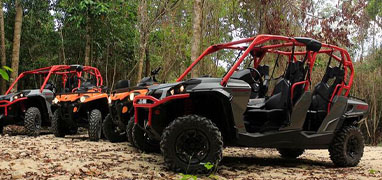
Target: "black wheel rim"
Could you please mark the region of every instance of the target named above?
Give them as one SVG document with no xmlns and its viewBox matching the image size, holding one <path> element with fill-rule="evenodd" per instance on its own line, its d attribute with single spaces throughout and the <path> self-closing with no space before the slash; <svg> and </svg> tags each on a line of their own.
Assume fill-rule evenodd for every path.
<svg viewBox="0 0 382 180">
<path fill-rule="evenodd" d="M 347 143 L 347 147 L 346 151 L 347 155 L 353 159 L 356 159 L 359 154 L 360 148 L 358 139 L 354 136 L 350 136 Z"/>
<path fill-rule="evenodd" d="M 101 126 L 102 122 L 103 121 L 99 120 L 97 126 L 97 137 L 100 138 L 101 138 L 101 133 L 102 129 Z"/>
<path fill-rule="evenodd" d="M 198 164 L 204 160 L 207 156 L 209 152 L 210 148 L 209 147 L 209 142 L 207 136 L 202 132 L 196 129 L 192 130 L 188 130 L 181 132 L 181 133 L 176 140 L 175 147 L 176 154 L 179 159 L 184 162 L 188 164 Z"/>
<path fill-rule="evenodd" d="M 39 115 L 36 115 L 34 119 L 35 125 L 36 130 L 40 129 L 41 126 L 40 117 Z"/>
</svg>

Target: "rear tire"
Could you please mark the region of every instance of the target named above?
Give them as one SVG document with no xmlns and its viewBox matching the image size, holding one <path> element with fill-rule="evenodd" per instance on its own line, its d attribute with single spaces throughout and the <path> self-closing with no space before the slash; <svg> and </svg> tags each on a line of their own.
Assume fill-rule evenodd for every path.
<svg viewBox="0 0 382 180">
<path fill-rule="evenodd" d="M 126 128 L 127 136 L 128 140 L 133 147 L 137 147 L 136 146 L 134 143 L 132 132 L 132 130 L 135 124 L 135 116 L 131 117 L 128 123 Z"/>
<path fill-rule="evenodd" d="M 101 111 L 97 109 L 93 109 L 90 113 L 89 122 L 89 126 L 88 133 L 90 141 L 97 141 L 101 138 L 101 134 L 102 128 L 101 130 L 102 120 L 102 115 Z"/>
<path fill-rule="evenodd" d="M 66 133 L 65 132 L 65 128 L 63 120 L 61 118 L 61 114 L 59 109 L 58 109 L 54 112 L 51 124 L 51 130 L 55 136 L 56 137 L 65 137 Z"/>
<path fill-rule="evenodd" d="M 278 151 L 282 158 L 290 159 L 294 159 L 298 157 L 303 154 L 305 150 L 303 149 L 299 149 L 283 148 L 277 148 Z"/>
<path fill-rule="evenodd" d="M 223 146 L 223 141 L 221 133 L 215 124 L 207 118 L 196 115 L 187 115 L 185 116 L 176 118 L 170 125 L 166 127 L 162 134 L 162 139 L 160 143 L 161 150 L 164 157 L 165 164 L 173 171 L 193 174 L 196 173 L 207 173 L 212 170 L 206 169 L 203 164 L 206 163 L 210 163 L 217 167 L 222 158 Z"/>
<path fill-rule="evenodd" d="M 110 114 L 108 114 L 105 118 L 105 119 L 102 124 L 102 128 L 105 136 L 109 141 L 114 143 L 117 142 L 122 142 L 127 140 L 126 132 L 122 133 L 120 132 L 122 131 L 117 130 L 117 125 L 115 125 L 112 118 Z"/>
<path fill-rule="evenodd" d="M 40 133 L 42 120 L 41 119 L 41 115 L 40 110 L 36 107 L 31 107 L 29 108 L 28 108 L 25 114 L 24 123 L 25 128 L 27 136 L 38 136 Z"/>
<path fill-rule="evenodd" d="M 331 144 L 329 148 L 330 157 L 333 162 L 336 166 L 343 167 L 353 167 L 357 165 L 360 161 L 363 155 L 364 147 L 364 139 L 362 134 L 359 128 L 354 126 L 347 126 L 338 131 L 333 139 Z"/>
<path fill-rule="evenodd" d="M 159 152 L 160 150 L 159 146 L 159 142 L 158 142 L 154 140 L 150 139 L 143 129 L 137 124 L 134 124 L 132 128 L 132 137 L 134 144 L 134 146 L 143 151 L 147 153 L 155 152 Z M 142 124 L 141 126 L 143 126 Z"/>
</svg>

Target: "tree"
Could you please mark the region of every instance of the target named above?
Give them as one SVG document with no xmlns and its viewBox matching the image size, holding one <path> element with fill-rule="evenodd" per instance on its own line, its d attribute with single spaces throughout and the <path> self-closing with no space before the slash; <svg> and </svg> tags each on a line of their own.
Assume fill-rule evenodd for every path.
<svg viewBox="0 0 382 180">
<path fill-rule="evenodd" d="M 191 49 L 191 61 L 194 61 L 200 54 L 201 45 L 202 39 L 202 33 L 203 7 L 203 0 L 196 0 L 194 1 L 193 16 L 193 35 Z M 193 70 L 191 76 L 193 77 L 198 76 L 197 71 L 199 70 Z"/>
<path fill-rule="evenodd" d="M 23 11 L 21 2 L 18 0 L 16 0 L 15 5 L 16 13 L 15 17 L 14 32 L 13 46 L 12 55 L 12 67 L 13 71 L 11 74 L 11 81 L 13 81 L 17 78 L 18 74 L 19 65 L 20 47 L 22 25 L 23 15 Z M 17 84 L 13 89 L 17 91 Z"/>
<path fill-rule="evenodd" d="M 0 31 L 1 37 L 0 35 L 1 43 L 1 65 L 2 67 L 6 66 L 6 52 L 5 39 L 4 22 L 3 6 L 3 2 L 4 1 L 0 0 Z M 6 89 L 6 82 L 3 75 L 3 79 L 1 81 L 0 93 L 2 94 L 5 93 Z"/>
<path fill-rule="evenodd" d="M 382 28 L 382 1 L 378 0 L 370 0 L 367 5 L 367 7 L 366 9 L 369 16 L 373 21 L 378 24 L 378 26 Z"/>
<path fill-rule="evenodd" d="M 139 32 L 140 37 L 139 42 L 139 58 L 138 63 L 137 76 L 136 81 L 138 82 L 142 79 L 143 65 L 147 50 L 148 38 L 150 34 L 153 29 L 161 19 L 164 16 L 170 11 L 176 8 L 176 6 L 180 0 L 167 0 L 163 1 L 155 0 L 140 0 L 138 12 Z M 146 59 L 146 67 L 149 66 L 150 61 Z"/>
<path fill-rule="evenodd" d="M 140 36 L 139 45 L 139 58 L 138 62 L 137 81 L 138 82 L 141 80 L 143 68 L 144 59 L 145 59 L 147 43 L 148 39 L 148 35 L 149 31 L 148 22 L 147 17 L 148 19 L 147 4 L 147 0 L 140 0 L 138 11 L 139 31 Z"/>
</svg>

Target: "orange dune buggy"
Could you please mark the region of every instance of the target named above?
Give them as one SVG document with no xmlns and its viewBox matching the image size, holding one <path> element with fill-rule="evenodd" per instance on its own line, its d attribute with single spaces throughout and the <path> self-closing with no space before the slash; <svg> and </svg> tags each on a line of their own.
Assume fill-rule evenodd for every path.
<svg viewBox="0 0 382 180">
<path fill-rule="evenodd" d="M 123 80 L 119 81 L 116 85 L 116 89 L 110 94 L 108 99 L 109 107 L 109 113 L 104 120 L 102 126 L 105 137 L 111 142 L 120 142 L 125 141 L 128 139 L 131 143 L 131 129 L 134 124 L 130 119 L 133 118 L 134 113 L 133 102 L 134 97 L 138 95 L 144 95 L 148 92 L 147 87 L 157 83 L 156 76 L 160 70 L 160 66 L 151 72 L 151 77 L 145 77 L 138 83 L 136 87 L 129 87 L 130 84 L 128 80 Z"/>
<path fill-rule="evenodd" d="M 64 137 L 65 135 L 78 133 L 77 132 L 78 127 L 88 128 L 89 139 L 92 141 L 98 141 L 101 137 L 101 127 L 103 118 L 109 111 L 107 101 L 108 96 L 106 92 L 107 88 L 102 86 L 103 81 L 100 73 L 98 69 L 93 67 L 84 67 L 83 71 L 91 77 L 87 79 L 83 78 L 76 79 L 80 85 L 79 88 L 75 88 L 71 93 L 58 94 L 52 102 L 57 106 L 57 110 L 54 113 L 52 120 L 52 131 L 56 137 Z"/>
</svg>

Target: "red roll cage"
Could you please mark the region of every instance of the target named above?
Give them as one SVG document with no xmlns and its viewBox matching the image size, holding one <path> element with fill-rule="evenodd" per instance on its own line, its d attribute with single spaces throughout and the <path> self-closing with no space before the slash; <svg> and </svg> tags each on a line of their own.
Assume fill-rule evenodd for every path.
<svg viewBox="0 0 382 180">
<path fill-rule="evenodd" d="M 232 75 L 238 68 L 251 51 L 253 55 L 260 51 L 261 56 L 254 56 L 254 68 L 257 68 L 264 57 L 266 53 L 271 53 L 288 56 L 289 60 L 297 61 L 296 55 L 297 56 L 307 55 L 306 63 L 309 65 L 309 74 L 311 74 L 316 58 L 317 54 L 326 54 L 343 64 L 343 66 L 345 73 L 343 82 L 337 85 L 329 101 L 332 102 L 335 95 L 340 95 L 344 89 L 346 89 L 345 96 L 348 96 L 352 83 L 354 75 L 354 68 L 349 54 L 346 50 L 333 45 L 321 43 L 321 47 L 319 51 L 289 51 L 277 50 L 284 47 L 306 47 L 307 45 L 296 40 L 295 38 L 275 35 L 269 35 L 265 34 L 249 38 L 222 44 L 213 45 L 207 48 L 186 70 L 177 80 L 177 82 L 182 81 L 198 62 L 202 60 L 206 56 L 217 51 L 225 49 L 243 50 L 244 52 L 228 71 L 226 75 L 222 78 L 221 83 L 222 86 L 226 86 L 228 81 Z M 152 114 L 152 109 L 159 105 L 175 99 L 180 99 L 187 98 L 191 95 L 188 93 L 184 94 L 177 94 L 166 97 L 160 100 L 152 96 L 146 95 L 140 95 L 134 98 L 133 104 L 135 111 L 135 123 L 138 123 L 138 119 L 137 108 L 148 108 L 149 112 L 148 117 L 148 126 L 151 126 Z M 307 76 L 305 80 L 292 84 L 291 93 L 291 100 L 293 97 L 293 91 L 296 86 L 299 85 L 305 84 L 305 91 L 308 90 L 311 82 L 311 76 Z M 143 100 L 145 99 L 150 101 L 153 103 L 138 103 L 139 100 Z M 334 54 L 335 52 L 339 52 L 341 56 L 339 57 Z M 245 43 L 250 45 L 248 46 L 237 46 Z M 328 111 L 329 113 L 331 103 L 328 103 Z M 282 42 L 277 44 L 273 44 L 275 41 Z M 347 79 L 348 75 L 350 79 Z M 270 43 L 270 45 L 265 43 Z"/>
<path fill-rule="evenodd" d="M 90 74 L 96 77 L 97 81 L 96 83 L 97 87 L 102 86 L 103 82 L 103 80 L 101 74 L 97 68 L 89 66 L 83 66 L 81 71 L 77 71 L 76 68 L 80 65 L 53 65 L 53 66 L 36 69 L 34 70 L 26 71 L 20 74 L 17 78 L 11 85 L 5 94 L 5 95 L 9 94 L 18 81 L 26 75 L 30 74 L 45 75 L 44 81 L 40 88 L 40 92 L 42 92 L 50 77 L 53 74 L 61 75 L 63 80 L 63 85 L 65 88 L 65 84 L 69 75 L 78 75 L 76 76 L 81 77 L 83 72 L 89 73 Z M 80 87 L 81 83 L 81 79 L 79 78 L 78 81 L 78 87 Z"/>
<path fill-rule="evenodd" d="M 272 53 L 286 56 L 295 61 L 297 60 L 296 56 L 307 55 L 307 62 L 309 66 L 309 74 L 312 70 L 316 59 L 317 54 L 326 54 L 343 64 L 345 73 L 343 82 L 337 85 L 334 92 L 338 92 L 332 95 L 330 101 L 332 101 L 335 95 L 340 95 L 345 88 L 344 96 L 348 96 L 352 85 L 354 74 L 354 68 L 349 53 L 344 49 L 336 46 L 323 43 L 321 44 L 321 48 L 318 52 L 310 51 L 296 51 L 296 52 L 277 50 L 284 47 L 303 47 L 307 44 L 302 43 L 291 37 L 264 34 L 240 40 L 227 43 L 213 45 L 207 48 L 186 70 L 177 80 L 177 82 L 181 81 L 195 66 L 199 62 L 206 56 L 217 51 L 226 49 L 237 50 L 243 50 L 244 52 L 237 61 L 228 71 L 226 75 L 222 78 L 221 85 L 225 86 L 232 75 L 248 55 L 251 52 L 255 53 L 260 52 L 262 55 L 253 59 L 255 69 L 259 65 L 266 53 Z M 306 80 L 292 84 L 291 93 L 297 85 L 305 84 L 305 90 L 308 90 L 310 83 L 310 76 Z M 339 57 L 333 54 L 338 51 L 341 56 Z M 281 43 L 268 45 L 269 43 L 273 43 L 276 41 Z M 249 44 L 249 46 L 237 46 L 244 44 Z M 350 79 L 347 79 L 348 75 Z"/>
</svg>

